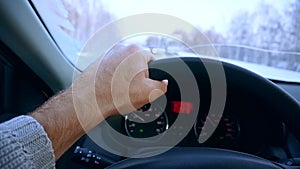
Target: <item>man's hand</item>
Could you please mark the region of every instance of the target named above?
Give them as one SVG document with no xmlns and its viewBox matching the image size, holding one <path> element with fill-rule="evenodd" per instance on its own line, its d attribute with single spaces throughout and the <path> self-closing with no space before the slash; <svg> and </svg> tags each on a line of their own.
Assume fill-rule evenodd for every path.
<svg viewBox="0 0 300 169">
<path fill-rule="evenodd" d="M 151 53 L 146 51 L 142 50 L 136 46 L 130 46 L 126 48 L 121 46 L 117 46 L 110 51 L 100 62 L 96 77 L 96 91 L 97 99 L 100 109 L 105 110 L 102 112 L 111 112 L 105 109 L 112 110 L 111 114 L 123 113 L 127 113 L 135 110 L 141 107 L 145 104 L 149 102 L 153 101 L 166 92 L 167 88 L 167 81 L 157 81 L 149 79 L 148 63 L 154 59 Z"/>
<path fill-rule="evenodd" d="M 149 79 L 148 68 L 148 62 L 154 59 L 149 52 L 144 51 L 134 45 L 128 47 L 116 46 L 106 55 L 87 68 L 73 83 L 71 87 L 64 92 L 54 97 L 33 113 L 31 115 L 39 121 L 43 126 L 52 142 L 52 145 L 57 159 L 78 139 L 86 132 L 94 127 L 108 116 L 121 113 L 128 113 L 154 100 L 165 93 L 167 89 L 167 81 L 157 81 Z"/>
</svg>

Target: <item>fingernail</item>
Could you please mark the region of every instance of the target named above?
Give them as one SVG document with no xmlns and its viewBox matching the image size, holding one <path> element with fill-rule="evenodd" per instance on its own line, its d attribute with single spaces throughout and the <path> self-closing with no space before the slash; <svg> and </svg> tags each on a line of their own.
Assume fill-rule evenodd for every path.
<svg viewBox="0 0 300 169">
<path fill-rule="evenodd" d="M 167 85 L 168 85 L 168 80 L 166 79 L 161 81 Z"/>
</svg>

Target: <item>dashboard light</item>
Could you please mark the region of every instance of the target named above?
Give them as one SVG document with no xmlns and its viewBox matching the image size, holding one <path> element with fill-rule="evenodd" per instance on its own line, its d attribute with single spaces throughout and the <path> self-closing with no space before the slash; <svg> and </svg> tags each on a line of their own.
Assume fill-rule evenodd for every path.
<svg viewBox="0 0 300 169">
<path fill-rule="evenodd" d="M 176 101 L 172 101 L 171 104 L 171 108 L 172 112 L 176 113 L 189 114 L 191 113 L 193 106 L 192 102 L 188 102 Z"/>
</svg>

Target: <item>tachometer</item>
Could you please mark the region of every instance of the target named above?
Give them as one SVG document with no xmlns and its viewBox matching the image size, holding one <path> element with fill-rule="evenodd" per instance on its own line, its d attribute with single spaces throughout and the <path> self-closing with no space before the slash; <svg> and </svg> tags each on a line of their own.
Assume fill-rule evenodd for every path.
<svg viewBox="0 0 300 169">
<path fill-rule="evenodd" d="M 125 125 L 126 133 L 130 136 L 136 138 L 143 138 L 152 137 L 161 134 L 168 129 L 168 120 L 167 115 L 162 108 L 157 105 L 153 104 L 148 104 L 137 110 L 125 116 Z"/>
<path fill-rule="evenodd" d="M 214 146 L 220 146 L 222 147 L 233 146 L 234 142 L 236 141 L 238 137 L 240 132 L 240 128 L 238 120 L 233 116 L 227 114 L 222 117 L 220 123 L 219 123 L 217 119 L 220 119 L 213 115 L 207 118 L 206 120 L 210 127 L 211 126 L 218 125 L 217 129 L 216 130 L 212 136 L 208 139 L 206 144 L 208 144 Z M 198 139 L 200 135 L 201 134 L 206 134 L 205 128 L 203 128 L 204 124 L 205 121 L 203 119 L 199 118 L 196 123 L 194 127 L 195 133 Z"/>
</svg>

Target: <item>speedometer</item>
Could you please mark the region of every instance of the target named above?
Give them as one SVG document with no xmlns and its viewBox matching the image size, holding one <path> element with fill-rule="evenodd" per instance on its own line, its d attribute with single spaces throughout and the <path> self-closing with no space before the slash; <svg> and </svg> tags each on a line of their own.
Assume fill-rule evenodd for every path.
<svg viewBox="0 0 300 169">
<path fill-rule="evenodd" d="M 161 134 L 168 129 L 168 120 L 167 115 L 161 107 L 157 105 L 153 104 L 148 104 L 137 110 L 125 116 L 125 128 L 127 135 L 136 138 L 143 138 L 152 137 Z"/>
</svg>

